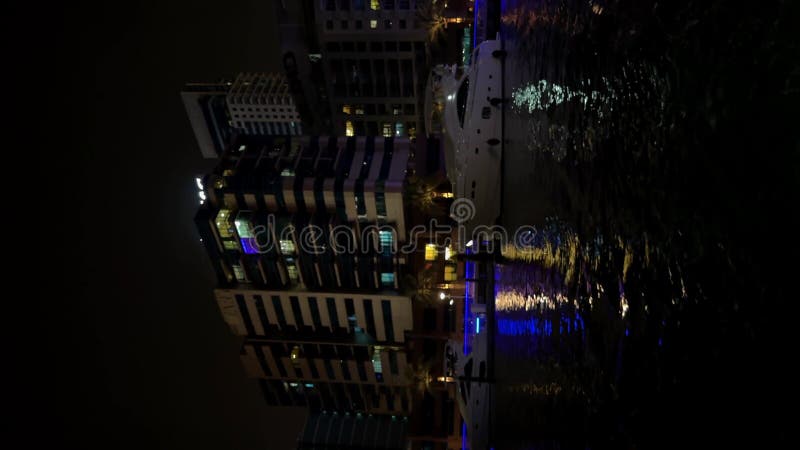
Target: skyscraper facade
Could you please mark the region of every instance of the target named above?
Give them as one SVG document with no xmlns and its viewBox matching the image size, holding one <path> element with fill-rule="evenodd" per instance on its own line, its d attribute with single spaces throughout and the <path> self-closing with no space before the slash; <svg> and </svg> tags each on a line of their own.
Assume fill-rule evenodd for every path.
<svg viewBox="0 0 800 450">
<path fill-rule="evenodd" d="M 233 82 L 227 81 L 216 83 L 187 83 L 181 93 L 182 101 L 202 155 L 206 158 L 219 158 L 230 144 L 236 134 L 255 135 L 299 135 L 303 133 L 303 124 L 290 91 L 286 76 L 280 73 L 240 73 Z"/>
<path fill-rule="evenodd" d="M 416 18 L 416 0 L 319 0 L 314 3 L 316 23 L 328 91 L 334 132 L 349 136 L 367 135 L 374 136 L 415 137 L 420 126 L 422 91 L 421 80 L 425 80 L 428 61 L 425 40 L 427 32 Z"/>
</svg>

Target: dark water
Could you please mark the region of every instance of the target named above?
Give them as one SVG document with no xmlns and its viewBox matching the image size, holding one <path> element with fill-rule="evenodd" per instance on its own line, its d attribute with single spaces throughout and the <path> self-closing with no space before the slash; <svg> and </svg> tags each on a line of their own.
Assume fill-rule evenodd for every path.
<svg viewBox="0 0 800 450">
<path fill-rule="evenodd" d="M 790 2 L 766 2 L 742 8 L 729 2 L 581 1 L 504 0 L 501 29 L 509 51 L 506 78 L 507 107 L 503 223 L 509 227 L 536 225 L 536 239 L 495 271 L 498 280 L 496 334 L 497 399 L 493 433 L 495 448 L 642 448 L 730 444 L 763 446 L 789 439 L 790 421 L 780 408 L 794 408 L 795 381 L 789 368 L 795 357 L 791 306 L 798 298 L 794 282 L 800 164 L 799 140 L 800 49 L 797 38 L 798 6 Z"/>
</svg>

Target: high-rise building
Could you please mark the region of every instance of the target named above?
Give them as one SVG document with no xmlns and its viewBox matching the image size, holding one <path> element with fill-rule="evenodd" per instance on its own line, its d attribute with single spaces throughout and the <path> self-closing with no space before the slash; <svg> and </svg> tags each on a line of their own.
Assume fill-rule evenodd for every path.
<svg viewBox="0 0 800 450">
<path fill-rule="evenodd" d="M 240 356 L 248 375 L 257 380 L 267 405 L 306 405 L 311 415 L 297 443 L 301 449 L 325 445 L 371 448 L 452 448 L 460 442 L 461 419 L 456 404 L 457 388 L 443 360 L 446 341 L 460 338 L 463 314 L 449 293 L 454 289 L 456 264 L 451 248 L 436 248 L 425 239 L 417 252 L 399 252 L 407 242 L 411 225 L 426 219 L 428 213 L 413 207 L 406 214 L 407 173 L 440 170 L 441 149 L 437 142 L 420 138 L 271 136 L 239 133 L 233 136 L 212 173 L 197 178 L 202 203 L 194 219 L 219 281 L 214 296 L 225 321 L 242 341 Z M 402 276 L 426 271 L 432 284 L 415 288 L 427 290 L 431 301 L 414 302 L 401 283 Z M 453 197 L 446 189 L 435 194 L 437 203 Z"/>
<path fill-rule="evenodd" d="M 185 85 L 181 95 L 185 109 L 202 155 L 206 158 L 215 158 L 223 153 L 234 131 L 230 124 L 226 102 L 226 94 L 229 87 L 229 83 L 190 83 Z"/>
<path fill-rule="evenodd" d="M 328 92 L 334 132 L 349 136 L 367 135 L 372 136 L 415 137 L 421 124 L 422 83 L 426 77 L 428 61 L 425 41 L 427 32 L 416 18 L 416 0 L 318 0 L 314 2 L 316 24 Z"/>
<path fill-rule="evenodd" d="M 187 83 L 181 93 L 181 97 L 202 155 L 206 158 L 219 158 L 236 134 L 257 135 L 299 135 L 303 133 L 303 125 L 284 74 L 250 73 L 240 73 L 233 82 L 207 83 Z"/>
<path fill-rule="evenodd" d="M 240 73 L 227 92 L 226 100 L 233 126 L 245 134 L 266 135 L 302 135 L 302 130 L 300 116 L 295 107 L 285 74 L 249 73 Z"/>
<path fill-rule="evenodd" d="M 398 289 L 399 267 L 406 261 L 396 250 L 406 239 L 406 222 L 403 207 L 403 189 L 411 143 L 406 139 L 364 137 L 354 138 L 269 137 L 240 135 L 236 139 L 230 151 L 224 154 L 215 172 L 198 181 L 203 188 L 202 198 L 207 199 L 195 218 L 222 286 L 246 283 L 265 288 L 284 288 L 300 286 L 311 289 Z"/>
</svg>

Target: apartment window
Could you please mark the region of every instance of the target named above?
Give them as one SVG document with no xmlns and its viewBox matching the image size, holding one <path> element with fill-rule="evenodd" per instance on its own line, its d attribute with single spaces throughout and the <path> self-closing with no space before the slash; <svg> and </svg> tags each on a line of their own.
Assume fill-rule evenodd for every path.
<svg viewBox="0 0 800 450">
<path fill-rule="evenodd" d="M 397 116 L 401 114 L 401 111 L 402 105 L 398 104 L 392 104 L 392 114 L 395 116 Z"/>
<path fill-rule="evenodd" d="M 331 20 L 327 20 L 326 23 L 326 29 L 328 30 L 332 30 L 333 28 L 333 21 Z"/>
<path fill-rule="evenodd" d="M 399 5 L 399 9 L 403 10 L 407 10 L 410 9 L 410 0 L 400 0 L 398 1 Z"/>
<path fill-rule="evenodd" d="M 329 320 L 332 328 L 335 329 L 340 326 L 339 325 L 338 313 L 336 307 L 335 299 L 328 297 L 326 300 L 326 305 L 328 310 Z"/>
<path fill-rule="evenodd" d="M 243 295 L 235 295 L 235 297 L 239 311 L 242 317 L 246 330 L 247 334 L 252 336 L 256 334 L 248 309 L 247 310 L 245 299 Z"/>
<path fill-rule="evenodd" d="M 412 103 L 407 103 L 409 104 L 405 104 L 403 109 L 404 109 L 403 113 L 406 115 L 414 115 L 415 113 L 415 105 Z"/>
<path fill-rule="evenodd" d="M 233 264 L 232 267 L 237 281 L 243 282 L 247 281 L 247 278 L 244 270 L 241 265 L 237 264 Z"/>
<path fill-rule="evenodd" d="M 297 267 L 295 263 L 294 258 L 286 258 L 286 267 L 291 283 L 297 283 L 299 279 L 299 275 Z"/>
<path fill-rule="evenodd" d="M 400 19 L 398 24 L 400 29 L 406 29 L 407 27 L 407 25 L 406 20 L 402 19 Z"/>
<path fill-rule="evenodd" d="M 276 313 L 277 317 L 278 323 L 281 329 L 285 329 L 287 325 L 285 317 L 280 298 L 279 296 L 272 296 L 271 299 L 272 299 L 273 307 Z"/>
<path fill-rule="evenodd" d="M 370 0 L 370 9 L 374 11 L 377 11 L 381 9 L 380 4 L 380 0 Z"/>
<path fill-rule="evenodd" d="M 254 298 L 258 316 L 260 321 L 261 321 L 262 325 L 265 329 L 269 326 L 269 321 L 264 304 L 263 299 L 261 295 L 254 295 Z"/>
<path fill-rule="evenodd" d="M 381 52 L 383 51 L 381 42 L 374 41 L 370 43 L 370 51 L 373 52 Z"/>
<path fill-rule="evenodd" d="M 344 114 L 350 115 L 352 112 L 352 110 L 351 105 L 342 105 L 341 107 L 343 115 Z"/>
<path fill-rule="evenodd" d="M 453 281 L 456 281 L 457 278 L 456 267 L 455 265 L 447 264 L 446 266 L 445 264 L 444 279 L 447 282 Z"/>
<path fill-rule="evenodd" d="M 385 273 L 381 273 L 381 284 L 385 287 L 394 287 L 394 279 L 395 281 L 394 273 L 390 272 L 383 272 Z"/>
<path fill-rule="evenodd" d="M 392 21 L 388 19 L 384 20 L 384 28 L 387 29 L 391 29 L 392 27 Z"/>
<path fill-rule="evenodd" d="M 395 340 L 393 325 L 392 313 L 391 302 L 388 300 L 382 300 L 381 303 L 385 332 L 386 336 L 386 340 L 390 342 L 394 342 Z M 396 370 L 393 370 L 392 373 L 396 374 Z"/>
<path fill-rule="evenodd" d="M 376 337 L 376 330 L 373 309 L 372 300 L 368 299 L 364 299 L 364 309 L 368 334 L 373 337 Z"/>
<path fill-rule="evenodd" d="M 327 358 L 323 360 L 328 378 L 331 380 L 335 380 L 336 379 L 330 359 Z"/>
<path fill-rule="evenodd" d="M 356 20 L 355 23 L 355 29 L 360 30 L 363 28 L 363 24 L 362 20 Z"/>
<path fill-rule="evenodd" d="M 351 137 L 355 135 L 354 131 L 354 127 L 352 121 L 346 121 L 345 124 L 345 132 L 346 136 Z"/>
<path fill-rule="evenodd" d="M 393 127 L 391 123 L 383 123 L 382 126 L 382 136 L 385 137 L 392 137 L 393 135 L 393 131 L 392 129 Z"/>
<path fill-rule="evenodd" d="M 336 8 L 335 3 L 336 3 L 335 0 L 326 0 L 326 10 L 329 11 L 335 11 Z"/>
<path fill-rule="evenodd" d="M 357 363 L 356 363 L 359 379 L 360 381 L 365 382 L 367 381 L 366 371 L 364 366 L 364 362 L 362 361 L 357 361 Z"/>
<path fill-rule="evenodd" d="M 392 351 L 388 354 L 390 366 L 390 371 L 393 375 L 397 375 L 399 374 L 398 363 L 397 352 L 393 351 Z"/>
<path fill-rule="evenodd" d="M 405 51 L 410 52 L 412 48 L 411 43 L 412 42 L 406 41 L 401 41 L 399 44 L 399 50 L 401 51 Z"/>
<path fill-rule="evenodd" d="M 365 0 L 353 0 L 353 5 L 355 10 L 364 10 L 365 8 Z"/>
<path fill-rule="evenodd" d="M 352 41 L 342 42 L 342 47 L 343 51 L 348 52 L 353 52 L 354 50 L 354 44 Z M 350 65 L 349 62 L 348 65 Z"/>
<path fill-rule="evenodd" d="M 425 245 L 425 260 L 428 261 L 435 261 L 438 255 L 438 251 L 435 244 L 431 243 L 429 243 Z"/>
<path fill-rule="evenodd" d="M 349 22 L 346 20 L 342 20 L 340 23 L 341 29 L 346 30 L 347 30 L 349 26 Z"/>
<path fill-rule="evenodd" d="M 393 52 L 397 51 L 397 43 L 393 41 L 388 41 L 384 43 L 385 49 L 388 52 Z"/>
<path fill-rule="evenodd" d="M 294 316 L 295 322 L 299 328 L 305 325 L 299 303 L 299 299 L 295 296 L 290 296 L 290 302 L 291 308 Z"/>
<path fill-rule="evenodd" d="M 388 10 L 394 9 L 395 3 L 395 1 L 393 0 L 383 0 L 383 5 L 384 9 L 390 9 Z"/>
<path fill-rule="evenodd" d="M 393 250 L 393 235 L 392 231 L 386 230 L 380 230 L 379 233 L 380 251 L 385 255 L 390 255 Z"/>
<path fill-rule="evenodd" d="M 347 361 L 345 360 L 340 360 L 340 365 L 343 376 L 345 381 L 350 381 L 351 379 L 351 375 L 349 369 L 349 365 Z"/>
<path fill-rule="evenodd" d="M 372 29 L 376 29 L 377 27 L 378 21 L 374 19 L 371 19 L 370 22 L 370 28 Z"/>
<path fill-rule="evenodd" d="M 366 51 L 366 43 L 362 41 L 358 41 L 360 42 L 356 42 L 356 49 L 357 51 L 362 53 Z"/>
<path fill-rule="evenodd" d="M 338 7 L 342 10 L 346 11 L 350 10 L 350 0 L 339 0 L 340 2 L 340 6 Z"/>
<path fill-rule="evenodd" d="M 316 297 L 309 297 L 308 299 L 310 311 L 311 312 L 312 320 L 315 329 L 318 329 L 322 327 L 320 314 L 318 305 Z"/>
<path fill-rule="evenodd" d="M 358 115 L 364 115 L 364 105 L 356 105 L 355 110 L 355 114 Z"/>
</svg>

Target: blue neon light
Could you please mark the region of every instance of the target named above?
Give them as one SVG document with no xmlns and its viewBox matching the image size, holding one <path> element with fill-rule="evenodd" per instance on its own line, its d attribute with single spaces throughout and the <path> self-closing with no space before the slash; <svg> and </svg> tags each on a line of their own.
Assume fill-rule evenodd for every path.
<svg viewBox="0 0 800 450">
<path fill-rule="evenodd" d="M 477 317 L 475 323 L 476 327 L 475 331 L 477 335 L 478 334 L 480 333 L 480 317 Z"/>
<path fill-rule="evenodd" d="M 242 248 L 245 254 L 258 254 L 259 250 L 254 238 L 241 238 L 240 241 L 242 245 Z"/>
</svg>

